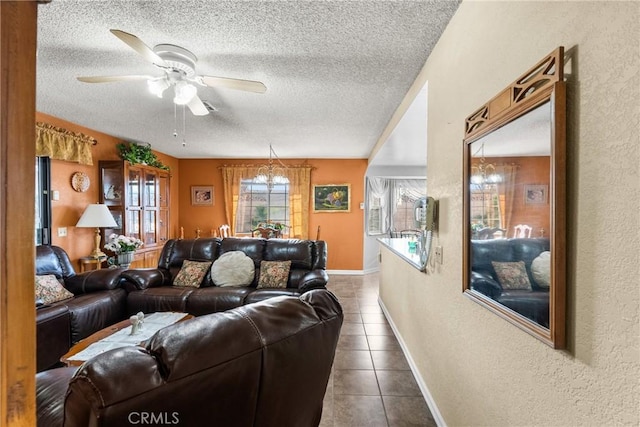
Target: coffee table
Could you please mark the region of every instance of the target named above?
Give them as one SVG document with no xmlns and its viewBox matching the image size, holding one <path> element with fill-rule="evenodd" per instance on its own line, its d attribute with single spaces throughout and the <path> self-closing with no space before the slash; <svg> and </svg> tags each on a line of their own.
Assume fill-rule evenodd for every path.
<svg viewBox="0 0 640 427">
<path fill-rule="evenodd" d="M 61 357 L 60 361 L 67 366 L 79 366 L 87 360 L 96 355 L 112 349 L 129 345 L 138 345 L 147 339 L 159 330 L 174 323 L 190 319 L 195 316 L 187 313 L 165 312 L 158 313 L 145 314 L 145 321 L 142 331 L 135 335 L 130 335 L 131 327 L 131 321 L 127 319 L 105 328 L 76 343 L 68 352 Z"/>
</svg>

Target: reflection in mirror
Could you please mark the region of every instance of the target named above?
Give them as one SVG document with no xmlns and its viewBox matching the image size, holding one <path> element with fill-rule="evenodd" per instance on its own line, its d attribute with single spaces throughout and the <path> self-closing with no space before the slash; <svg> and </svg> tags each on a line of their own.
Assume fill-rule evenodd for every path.
<svg viewBox="0 0 640 427">
<path fill-rule="evenodd" d="M 559 48 L 482 108 L 468 118 L 465 158 L 465 222 L 464 291 L 466 295 L 555 348 L 564 347 L 565 312 L 564 183 L 565 142 L 564 83 L 562 79 L 562 48 Z"/>
<path fill-rule="evenodd" d="M 548 235 L 550 224 L 549 204 L 546 197 L 550 181 L 550 153 L 551 149 L 550 102 L 542 105 L 493 132 L 470 144 L 471 158 L 470 193 L 471 225 L 471 273 L 470 288 L 477 291 L 545 328 L 549 328 L 550 247 Z"/>
</svg>

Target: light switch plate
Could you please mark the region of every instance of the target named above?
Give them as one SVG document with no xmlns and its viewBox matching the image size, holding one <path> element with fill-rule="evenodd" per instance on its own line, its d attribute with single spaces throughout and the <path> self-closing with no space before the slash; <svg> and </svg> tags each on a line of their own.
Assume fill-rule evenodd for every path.
<svg viewBox="0 0 640 427">
<path fill-rule="evenodd" d="M 439 264 L 442 264 L 443 262 L 443 247 L 441 246 L 436 246 L 435 249 L 434 253 L 435 255 L 435 262 Z"/>
<path fill-rule="evenodd" d="M 58 227 L 58 237 L 66 237 L 67 235 L 67 227 Z"/>
</svg>

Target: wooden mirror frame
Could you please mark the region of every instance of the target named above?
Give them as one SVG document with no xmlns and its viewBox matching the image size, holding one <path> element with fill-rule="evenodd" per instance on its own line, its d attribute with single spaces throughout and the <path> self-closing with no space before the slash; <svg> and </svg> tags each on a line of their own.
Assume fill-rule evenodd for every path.
<svg viewBox="0 0 640 427">
<path fill-rule="evenodd" d="M 464 144 L 463 189 L 463 289 L 464 295 L 554 348 L 560 349 L 565 347 L 566 249 L 566 103 L 564 75 L 564 47 L 559 47 L 466 119 Z M 551 147 L 549 196 L 550 224 L 549 243 L 551 254 L 549 302 L 549 329 L 512 310 L 479 291 L 471 289 L 470 279 L 472 262 L 471 234 L 471 144 L 483 137 L 533 110 L 546 102 L 550 102 Z"/>
</svg>

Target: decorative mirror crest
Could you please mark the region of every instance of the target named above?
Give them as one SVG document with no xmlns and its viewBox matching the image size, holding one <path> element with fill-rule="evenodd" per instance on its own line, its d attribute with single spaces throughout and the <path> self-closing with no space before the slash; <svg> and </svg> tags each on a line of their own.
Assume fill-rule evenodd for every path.
<svg viewBox="0 0 640 427">
<path fill-rule="evenodd" d="M 565 134 L 566 111 L 563 69 L 564 51 L 560 46 L 465 120 L 464 185 L 464 218 L 463 291 L 466 296 L 556 349 L 565 347 L 565 165 L 566 161 Z"/>
<path fill-rule="evenodd" d="M 553 86 L 556 82 L 563 81 L 564 75 L 564 47 L 559 47 L 520 77 L 513 83 L 468 117 L 465 124 L 465 138 L 469 138 L 481 131 L 489 125 L 498 120 L 522 103 L 538 96 L 544 96 L 543 91 Z"/>
</svg>

